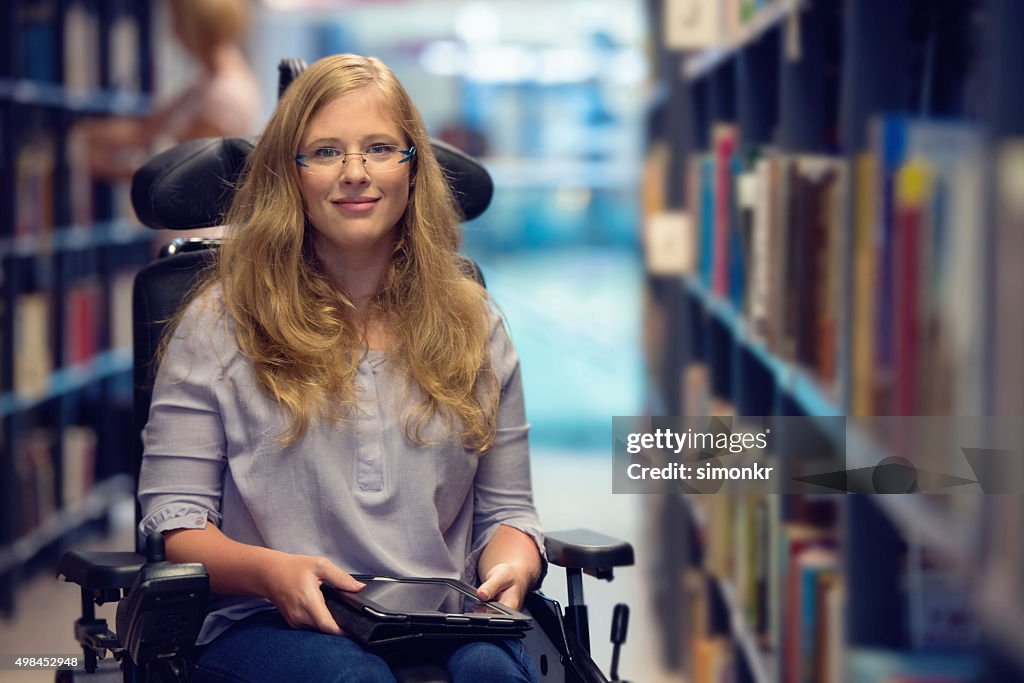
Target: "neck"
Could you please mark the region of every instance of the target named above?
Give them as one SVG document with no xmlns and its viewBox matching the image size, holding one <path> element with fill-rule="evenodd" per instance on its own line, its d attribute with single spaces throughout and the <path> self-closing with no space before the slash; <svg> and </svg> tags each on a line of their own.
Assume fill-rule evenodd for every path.
<svg viewBox="0 0 1024 683">
<path fill-rule="evenodd" d="M 354 305 L 357 319 L 364 321 L 368 319 L 372 302 L 380 290 L 381 284 L 393 257 L 396 241 L 394 231 L 370 243 L 335 242 L 313 229 L 311 234 L 312 244 L 325 273 L 334 286 L 346 294 Z"/>
</svg>

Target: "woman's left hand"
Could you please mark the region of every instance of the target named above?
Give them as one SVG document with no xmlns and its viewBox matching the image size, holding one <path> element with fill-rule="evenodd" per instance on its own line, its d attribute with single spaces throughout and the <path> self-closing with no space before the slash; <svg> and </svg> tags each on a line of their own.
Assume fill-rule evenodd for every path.
<svg viewBox="0 0 1024 683">
<path fill-rule="evenodd" d="M 530 574 L 527 570 L 512 563 L 505 562 L 493 565 L 483 578 L 483 582 L 477 590 L 477 598 L 487 601 L 495 600 L 514 610 L 519 610 L 522 606 L 526 594 L 532 582 Z"/>
</svg>

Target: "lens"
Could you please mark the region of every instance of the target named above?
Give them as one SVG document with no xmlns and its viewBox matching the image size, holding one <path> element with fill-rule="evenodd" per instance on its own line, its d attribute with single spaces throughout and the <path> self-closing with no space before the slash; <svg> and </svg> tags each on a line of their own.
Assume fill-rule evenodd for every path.
<svg viewBox="0 0 1024 683">
<path fill-rule="evenodd" d="M 415 147 L 404 149 L 394 145 L 374 145 L 361 152 L 351 152 L 347 153 L 340 149 L 332 147 L 318 147 L 305 150 L 296 155 L 295 162 L 300 166 L 310 172 L 315 172 L 319 169 L 332 168 L 336 170 L 339 165 L 343 166 L 348 163 L 350 157 L 359 157 L 361 162 L 368 173 L 389 173 L 399 170 L 412 159 L 415 154 Z"/>
</svg>

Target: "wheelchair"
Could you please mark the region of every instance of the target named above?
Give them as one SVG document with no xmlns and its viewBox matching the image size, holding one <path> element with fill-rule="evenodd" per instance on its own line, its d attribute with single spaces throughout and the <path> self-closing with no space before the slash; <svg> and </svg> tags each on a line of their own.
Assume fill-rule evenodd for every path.
<svg viewBox="0 0 1024 683">
<path fill-rule="evenodd" d="M 208 608 L 209 579 L 201 564 L 172 564 L 165 560 L 162 536 L 158 534 L 137 540 L 135 552 L 68 551 L 58 560 L 57 575 L 80 586 L 82 615 L 74 624 L 75 636 L 83 651 L 83 669 L 57 672 L 57 683 L 72 681 L 168 682 L 189 680 L 196 639 Z M 633 546 L 592 531 L 546 532 L 546 550 L 550 563 L 566 569 L 568 604 L 564 607 L 537 590 L 527 596 L 524 609 L 535 621 L 525 643 L 544 682 L 599 683 L 617 679 L 619 648 L 626 638 L 628 607 L 616 605 L 612 626 L 613 658 L 608 679 L 591 658 L 587 608 L 583 599 L 583 573 L 610 582 L 615 568 L 634 564 Z M 155 229 L 190 229 L 219 225 L 253 142 L 243 138 L 211 138 L 186 142 L 156 156 L 134 174 L 131 199 L 139 221 Z M 156 369 L 154 359 L 166 325 L 208 266 L 219 243 L 217 239 L 179 238 L 164 247 L 159 258 L 139 271 L 133 286 L 133 329 L 134 431 L 140 435 L 147 419 Z M 440 141 L 431 141 L 466 221 L 484 213 L 493 195 L 493 184 L 487 169 L 457 149 Z M 397 679 L 406 683 L 425 683 L 448 680 L 443 668 L 397 654 L 388 661 Z M 306 65 L 294 59 L 280 63 L 280 93 Z M 95 606 L 116 601 L 115 632 L 96 616 Z M 483 276 L 474 262 L 464 259 L 465 272 L 483 284 Z M 131 461 L 137 476 L 143 449 L 139 438 Z"/>
</svg>

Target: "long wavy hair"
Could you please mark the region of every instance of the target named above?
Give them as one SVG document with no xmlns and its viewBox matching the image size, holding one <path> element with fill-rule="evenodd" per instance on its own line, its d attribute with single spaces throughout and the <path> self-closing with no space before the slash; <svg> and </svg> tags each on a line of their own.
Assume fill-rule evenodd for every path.
<svg viewBox="0 0 1024 683">
<path fill-rule="evenodd" d="M 291 414 L 291 425 L 280 441 L 286 445 L 300 439 L 313 419 L 344 420 L 356 404 L 355 376 L 366 342 L 354 319 L 355 308 L 348 294 L 330 281 L 311 243 L 311 228 L 304 210 L 294 158 L 311 118 L 326 104 L 343 95 L 369 88 L 381 94 L 398 127 L 417 151 L 411 171 L 409 203 L 397 226 L 396 248 L 372 305 L 394 341 L 388 355 L 423 391 L 404 419 L 407 436 L 416 443 L 426 443 L 422 430 L 435 414 L 444 417 L 450 430 L 457 430 L 465 447 L 482 452 L 493 446 L 499 390 L 489 355 L 489 299 L 483 287 L 465 275 L 459 265 L 460 217 L 453 195 L 434 154 L 420 114 L 391 70 L 376 58 L 340 54 L 316 61 L 288 87 L 248 160 L 244 177 L 226 217 L 228 232 L 208 284 L 221 283 L 226 309 L 235 322 L 240 350 L 252 362 L 259 385 Z"/>
</svg>

